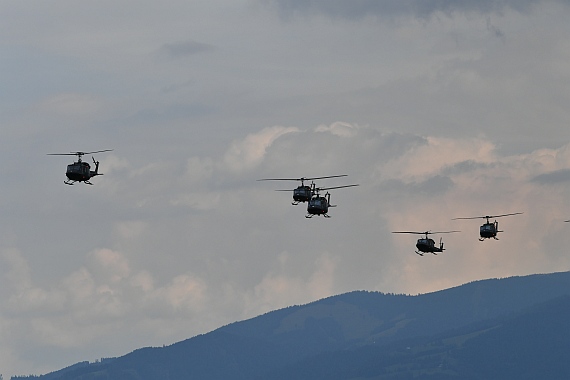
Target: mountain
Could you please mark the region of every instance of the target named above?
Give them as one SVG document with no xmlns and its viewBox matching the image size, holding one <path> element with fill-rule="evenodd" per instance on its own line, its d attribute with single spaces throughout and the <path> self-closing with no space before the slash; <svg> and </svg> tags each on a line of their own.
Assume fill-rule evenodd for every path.
<svg viewBox="0 0 570 380">
<path fill-rule="evenodd" d="M 563 296 L 545 302 L 511 315 L 476 323 L 427 338 L 419 337 L 384 346 L 370 345 L 355 349 L 323 353 L 266 374 L 266 379 L 279 380 L 315 380 L 366 379 L 370 380 L 401 379 L 427 380 L 432 379 L 502 380 L 541 379 L 570 379 L 570 296 Z"/>
<path fill-rule="evenodd" d="M 570 378 L 570 339 L 570 272 L 478 281 L 442 291 L 416 296 L 385 294 L 377 292 L 357 291 L 327 298 L 306 305 L 289 307 L 225 326 L 211 332 L 165 347 L 140 349 L 121 357 L 103 362 L 77 365 L 39 377 L 45 380 L 152 379 L 197 379 L 206 380 L 229 379 L 299 379 L 444 379 L 448 378 L 475 379 L 511 379 L 510 374 L 517 374 L 517 378 Z"/>
</svg>

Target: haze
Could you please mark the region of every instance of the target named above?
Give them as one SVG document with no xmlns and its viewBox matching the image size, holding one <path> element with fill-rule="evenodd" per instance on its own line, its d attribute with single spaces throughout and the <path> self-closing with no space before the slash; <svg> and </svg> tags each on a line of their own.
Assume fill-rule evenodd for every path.
<svg viewBox="0 0 570 380">
<path fill-rule="evenodd" d="M 5 379 L 12 375 L 43 374 L 80 361 L 123 355 L 139 347 L 167 345 L 268 311 L 358 289 L 414 294 L 438 290 L 478 279 L 569 270 L 567 248 L 570 172 L 569 122 L 570 86 L 569 1 L 471 0 L 444 2 L 419 0 L 353 1 L 236 0 L 228 1 L 108 1 L 86 2 L 58 1 L 7 1 L 0 4 L 1 125 L 0 212 L 0 367 Z M 358 187 L 332 190 L 330 218 L 304 219 L 306 205 L 291 206 L 292 194 L 273 190 L 297 187 L 298 182 L 256 182 L 266 177 L 313 177 L 348 173 L 348 177 L 318 181 L 320 187 L 358 183 Z M 104 175 L 93 179 L 94 185 L 64 186 L 65 168 L 75 158 L 45 154 L 115 149 L 95 156 Z M 441 255 L 420 257 L 414 253 L 416 236 L 390 234 L 395 230 L 462 230 L 444 237 L 446 251 Z M 500 241 L 477 241 L 481 220 L 455 221 L 451 218 L 525 212 L 499 220 Z"/>
</svg>

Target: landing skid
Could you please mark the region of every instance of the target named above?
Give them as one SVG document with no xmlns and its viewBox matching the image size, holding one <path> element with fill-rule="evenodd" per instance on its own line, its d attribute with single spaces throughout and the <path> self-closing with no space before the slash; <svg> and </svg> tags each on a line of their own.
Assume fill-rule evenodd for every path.
<svg viewBox="0 0 570 380">
<path fill-rule="evenodd" d="M 64 180 L 63 183 L 69 185 L 73 185 L 77 183 L 78 182 L 82 182 L 80 181 L 68 181 Z M 86 180 L 87 181 L 83 181 L 84 183 L 89 185 L 93 185 L 92 183 Z"/>
<path fill-rule="evenodd" d="M 321 215 L 325 217 L 325 218 L 329 218 L 331 217 L 327 214 L 308 214 L 304 216 L 307 218 L 311 218 L 316 215 L 320 215 L 319 216 Z"/>
<path fill-rule="evenodd" d="M 487 239 L 492 239 L 490 238 L 479 238 L 478 240 L 482 242 L 483 241 Z M 496 237 L 491 237 L 495 240 L 500 240 Z"/>
<path fill-rule="evenodd" d="M 424 252 L 420 252 L 416 251 L 414 252 L 420 256 L 424 256 L 425 253 Z M 430 252 L 434 255 L 437 255 L 437 253 L 435 252 Z"/>
</svg>

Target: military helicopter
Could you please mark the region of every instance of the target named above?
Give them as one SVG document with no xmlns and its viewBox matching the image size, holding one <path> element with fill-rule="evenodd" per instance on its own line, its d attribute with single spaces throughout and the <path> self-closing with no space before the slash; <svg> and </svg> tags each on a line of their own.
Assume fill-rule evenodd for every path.
<svg viewBox="0 0 570 380">
<path fill-rule="evenodd" d="M 336 207 L 336 205 L 330 205 L 330 194 L 328 191 L 323 197 L 318 193 L 323 190 L 327 190 L 359 186 L 358 184 L 347 185 L 331 187 L 323 188 L 316 188 L 314 184 L 312 186 L 312 195 L 308 202 L 306 218 L 311 218 L 315 215 L 321 215 L 329 219 L 328 210 L 331 207 Z"/>
<path fill-rule="evenodd" d="M 483 241 L 486 239 L 492 238 L 496 240 L 500 240 L 496 237 L 498 232 L 505 232 L 498 229 L 498 222 L 495 220 L 494 222 L 490 222 L 489 218 L 494 218 L 524 214 L 521 212 L 517 212 L 515 213 L 511 213 L 492 216 L 487 215 L 487 216 L 470 217 L 460 218 L 455 218 L 451 220 L 458 220 L 481 219 L 486 219 L 486 223 L 480 226 L 480 236 L 479 241 Z"/>
<path fill-rule="evenodd" d="M 301 185 L 295 189 L 291 190 L 275 190 L 278 191 L 293 191 L 293 200 L 292 205 L 297 205 L 300 203 L 309 202 L 314 192 L 313 190 L 315 186 L 314 182 L 309 185 L 305 185 L 304 181 L 311 181 L 319 179 L 335 178 L 348 176 L 345 174 L 341 175 L 337 175 L 320 177 L 316 177 L 286 178 L 272 178 L 260 179 L 257 181 L 301 181 Z"/>
<path fill-rule="evenodd" d="M 82 161 L 82 156 L 86 154 L 91 154 L 112 151 L 112 149 L 108 149 L 106 150 L 102 150 L 90 152 L 81 152 L 81 151 L 62 154 L 47 154 L 50 155 L 74 155 L 78 157 L 77 161 L 67 166 L 66 175 L 68 179 L 63 182 L 68 185 L 73 185 L 77 182 L 83 182 L 87 184 L 92 185 L 89 179 L 98 175 L 102 175 L 103 174 L 98 172 L 99 165 L 99 161 L 96 161 L 92 156 L 93 162 L 95 165 L 95 170 L 91 172 L 89 163 Z"/>
<path fill-rule="evenodd" d="M 454 233 L 461 231 L 451 231 L 435 232 L 427 231 L 423 232 L 407 231 L 394 231 L 391 233 L 406 234 L 415 234 L 424 235 L 425 233 L 425 238 L 421 238 L 417 240 L 416 246 L 418 250 L 414 252 L 422 257 L 426 253 L 431 253 L 435 255 L 439 253 L 444 251 L 444 244 L 441 237 L 440 240 L 439 247 L 436 246 L 434 240 L 427 236 L 431 234 Z"/>
</svg>

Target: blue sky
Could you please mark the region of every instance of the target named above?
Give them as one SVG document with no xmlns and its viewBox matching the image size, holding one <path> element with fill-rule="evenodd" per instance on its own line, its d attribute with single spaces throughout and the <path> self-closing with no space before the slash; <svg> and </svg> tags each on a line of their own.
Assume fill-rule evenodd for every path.
<svg viewBox="0 0 570 380">
<path fill-rule="evenodd" d="M 94 3 L 60 1 L 8 1 L 0 5 L 0 121 L 2 126 L 0 194 L 0 367 L 3 375 L 43 374 L 80 361 L 122 355 L 140 347 L 170 344 L 267 311 L 357 289 L 414 294 L 438 290 L 478 279 L 569 270 L 566 241 L 570 213 L 569 191 L 570 51 L 567 1 L 253 1 L 101 1 Z M 349 177 L 318 181 L 319 187 L 358 183 L 360 187 L 332 190 L 331 218 L 304 219 L 305 206 L 290 206 L 291 195 L 273 190 L 296 187 L 297 183 L 255 181 L 267 177 L 296 178 L 339 174 Z M 94 186 L 64 186 L 65 168 L 73 159 L 45 154 L 115 149 L 95 156 L 104 175 L 93 179 Z M 422 258 L 414 254 L 416 236 L 392 235 L 393 230 L 462 230 L 444 237 L 446 253 Z M 525 212 L 498 220 L 503 233 L 498 241 L 477 242 L 479 221 L 451 221 L 456 217 Z"/>
</svg>

